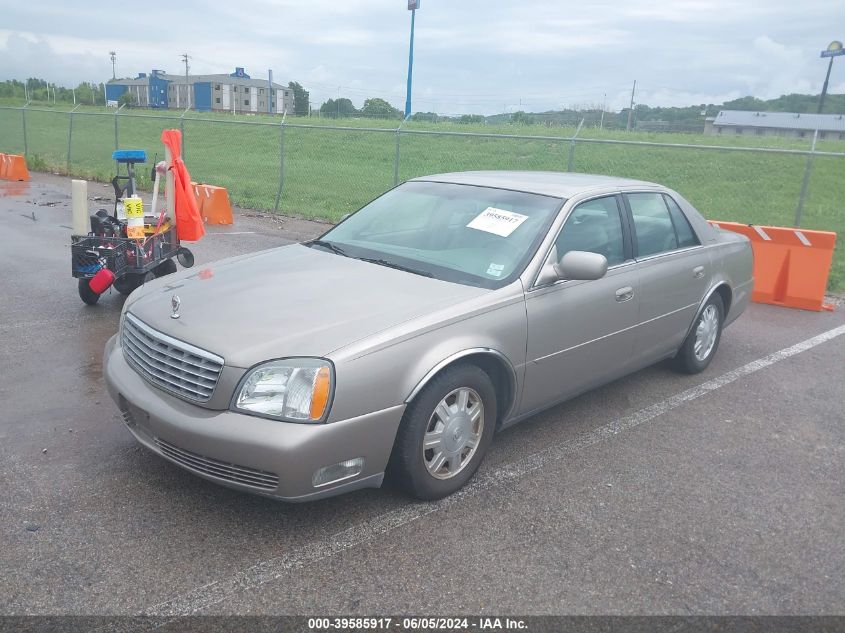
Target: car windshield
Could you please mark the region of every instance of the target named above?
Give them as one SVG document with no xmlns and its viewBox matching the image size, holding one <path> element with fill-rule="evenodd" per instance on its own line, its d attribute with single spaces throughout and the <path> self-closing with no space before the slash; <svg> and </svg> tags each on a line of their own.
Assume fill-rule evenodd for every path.
<svg viewBox="0 0 845 633">
<path fill-rule="evenodd" d="M 499 288 L 514 279 L 522 272 L 564 201 L 559 198 L 487 187 L 433 182 L 413 181 L 394 188 L 356 212 L 310 245 L 337 253 L 443 280 L 490 288 Z"/>
</svg>

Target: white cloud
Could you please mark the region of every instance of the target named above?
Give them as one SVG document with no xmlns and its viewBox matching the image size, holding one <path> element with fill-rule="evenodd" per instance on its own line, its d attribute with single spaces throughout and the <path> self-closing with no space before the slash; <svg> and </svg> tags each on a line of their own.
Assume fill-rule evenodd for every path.
<svg viewBox="0 0 845 633">
<path fill-rule="evenodd" d="M 668 0 L 657 4 L 652 0 L 602 0 L 578 4 L 528 0 L 517 3 L 506 0 L 468 1 L 426 0 L 417 16 L 414 108 L 452 113 L 500 111 L 504 108 L 544 110 L 574 104 L 608 102 L 619 108 L 627 104 L 633 79 L 640 81 L 636 102 L 667 105 L 713 102 L 748 94 L 764 97 L 820 90 L 825 68 L 817 53 L 840 33 L 835 32 L 836 17 L 845 14 L 844 0 Z M 0 41 L 0 78 L 38 76 L 59 83 L 109 79 L 111 72 L 108 50 L 118 51 L 118 75 L 129 76 L 156 68 L 180 72 L 179 54 L 189 51 L 194 73 L 225 72 L 242 65 L 254 76 L 264 76 L 270 67 L 278 81 L 297 80 L 309 90 L 316 105 L 340 92 L 360 105 L 367 96 L 381 96 L 402 107 L 407 63 L 409 15 L 402 0 L 242 0 L 234 4 L 189 0 L 169 5 L 168 21 L 155 11 L 132 12 L 132 37 L 125 37 L 115 28 L 113 4 L 104 0 L 90 0 L 82 5 L 56 0 L 42 0 L 5 9 Z M 844 91 L 845 60 L 835 65 L 830 91 Z"/>
</svg>

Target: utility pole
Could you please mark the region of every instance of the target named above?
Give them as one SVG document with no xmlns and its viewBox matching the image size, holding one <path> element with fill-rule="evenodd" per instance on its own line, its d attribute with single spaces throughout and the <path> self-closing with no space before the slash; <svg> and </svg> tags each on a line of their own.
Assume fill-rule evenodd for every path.
<svg viewBox="0 0 845 633">
<path fill-rule="evenodd" d="M 116 65 L 115 67 L 116 61 L 116 51 L 110 51 L 109 55 L 110 55 L 111 62 L 113 67 L 113 79 L 116 79 L 116 69 L 115 71 Z"/>
<path fill-rule="evenodd" d="M 185 81 L 187 97 L 187 108 L 191 108 L 190 87 L 188 78 L 189 74 L 189 61 L 190 57 L 187 52 L 181 55 L 182 60 L 185 65 Z"/>
<path fill-rule="evenodd" d="M 636 86 L 636 80 L 634 80 L 631 96 L 630 105 L 627 122 L 626 130 L 630 132 L 632 121 L 632 116 L 634 105 L 634 101 Z"/>
<path fill-rule="evenodd" d="M 75 88 L 72 88 L 73 100 L 74 106 L 76 105 Z"/>
<path fill-rule="evenodd" d="M 413 63 L 414 41 L 415 14 L 420 4 L 420 0 L 408 0 L 408 8 L 411 12 L 411 25 L 410 34 L 409 57 L 405 111 L 405 118 L 410 116 L 412 108 L 412 81 Z"/>
<path fill-rule="evenodd" d="M 606 93 L 604 93 L 603 98 L 602 110 L 600 120 L 600 130 L 603 129 L 603 121 L 606 108 Z"/>
</svg>

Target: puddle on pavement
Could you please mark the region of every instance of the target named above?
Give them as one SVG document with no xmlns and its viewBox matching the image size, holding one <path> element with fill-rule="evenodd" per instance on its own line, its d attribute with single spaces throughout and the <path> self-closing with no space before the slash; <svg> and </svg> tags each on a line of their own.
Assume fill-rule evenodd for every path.
<svg viewBox="0 0 845 633">
<path fill-rule="evenodd" d="M 30 193 L 31 185 L 29 182 L 4 182 L 0 181 L 0 197 L 10 197 L 23 196 Z"/>
</svg>

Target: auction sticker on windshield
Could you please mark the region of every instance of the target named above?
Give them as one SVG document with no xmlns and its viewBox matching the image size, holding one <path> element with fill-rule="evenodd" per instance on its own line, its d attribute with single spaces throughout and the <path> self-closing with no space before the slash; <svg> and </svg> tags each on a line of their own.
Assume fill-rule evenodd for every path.
<svg viewBox="0 0 845 633">
<path fill-rule="evenodd" d="M 492 207 L 488 207 L 470 222 L 467 227 L 483 231 L 504 237 L 507 237 L 517 229 L 528 217 L 524 215 L 505 210 Z"/>
</svg>

